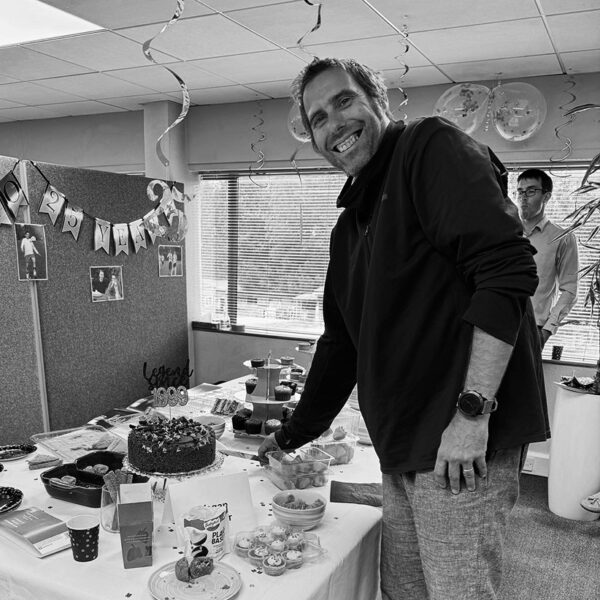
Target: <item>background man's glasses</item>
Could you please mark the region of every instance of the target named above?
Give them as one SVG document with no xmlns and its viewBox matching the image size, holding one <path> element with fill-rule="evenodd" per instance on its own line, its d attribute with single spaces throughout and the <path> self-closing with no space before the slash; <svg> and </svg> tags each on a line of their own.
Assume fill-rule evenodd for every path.
<svg viewBox="0 0 600 600">
<path fill-rule="evenodd" d="M 520 196 L 532 197 L 539 191 L 545 191 L 541 188 L 528 188 L 524 190 L 519 189 L 517 190 L 516 191 L 517 196 L 522 197 Z"/>
</svg>

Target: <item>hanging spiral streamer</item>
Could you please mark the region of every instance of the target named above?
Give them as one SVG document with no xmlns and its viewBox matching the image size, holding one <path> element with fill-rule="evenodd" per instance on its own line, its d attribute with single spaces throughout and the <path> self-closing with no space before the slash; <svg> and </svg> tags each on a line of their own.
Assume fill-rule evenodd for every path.
<svg viewBox="0 0 600 600">
<path fill-rule="evenodd" d="M 184 0 L 177 0 L 177 6 L 174 14 L 168 23 L 166 23 L 158 34 L 147 40 L 143 44 L 143 52 L 146 58 L 153 63 L 164 68 L 172 74 L 176 79 L 182 91 L 182 108 L 178 117 L 165 130 L 159 137 L 156 143 L 156 152 L 161 162 L 166 168 L 170 165 L 169 161 L 162 150 L 161 143 L 164 136 L 184 119 L 189 111 L 190 101 L 189 91 L 185 82 L 178 74 L 171 69 L 157 62 L 153 57 L 150 51 L 150 46 L 154 39 L 160 35 L 170 26 L 178 20 L 182 14 L 184 9 Z"/>
<path fill-rule="evenodd" d="M 265 160 L 265 155 L 261 147 L 266 138 L 266 136 L 262 128 L 264 124 L 262 102 L 260 99 L 257 103 L 258 107 L 258 111 L 253 115 L 257 122 L 251 129 L 257 136 L 255 141 L 251 142 L 250 146 L 251 150 L 256 156 L 255 167 L 251 163 L 248 168 L 250 181 L 259 187 L 264 188 L 268 187 L 268 184 L 261 185 L 254 180 L 253 175 L 263 169 Z"/>
<path fill-rule="evenodd" d="M 408 27 L 406 23 L 403 23 L 401 30 L 401 42 L 400 40 L 401 51 L 399 55 L 395 56 L 395 59 L 399 61 L 403 70 L 399 78 L 399 82 L 397 88 L 403 98 L 396 110 L 400 113 L 402 110 L 403 116 L 399 118 L 405 122 L 408 120 L 408 116 L 403 108 L 408 104 L 408 96 L 402 85 L 402 81 L 409 71 L 409 65 L 403 60 L 403 56 L 407 53 L 410 47 L 408 41 Z M 407 17 L 404 14 L 404 19 Z"/>
<path fill-rule="evenodd" d="M 310 6 L 317 6 L 317 14 L 316 21 L 312 28 L 299 38 L 297 42 L 297 45 L 299 49 L 312 57 L 316 56 L 311 53 L 312 52 L 307 51 L 303 45 L 303 42 L 306 37 L 319 29 L 322 23 L 322 2 L 314 2 L 310 0 L 304 0 L 305 3 Z"/>
<path fill-rule="evenodd" d="M 549 159 L 551 163 L 557 163 L 565 161 L 572 154 L 572 141 L 570 137 L 561 135 L 561 130 L 571 125 L 575 119 L 575 115 L 564 112 L 564 116 L 567 120 L 562 122 L 554 128 L 554 136 L 563 144 L 560 152 L 563 154 L 557 158 L 553 155 Z M 576 101 L 576 94 L 572 91 L 576 85 L 576 83 L 573 76 L 569 75 L 566 81 L 567 87 L 562 91 L 569 96 L 568 101 L 564 102 L 558 107 L 561 112 L 566 111 L 567 107 Z M 555 176 L 561 176 L 553 172 L 551 167 L 550 173 Z"/>
</svg>

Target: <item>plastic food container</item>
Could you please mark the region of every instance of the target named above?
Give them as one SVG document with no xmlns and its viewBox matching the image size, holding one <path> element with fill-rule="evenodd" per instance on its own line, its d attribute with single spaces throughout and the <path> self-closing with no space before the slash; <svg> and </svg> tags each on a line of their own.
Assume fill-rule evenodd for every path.
<svg viewBox="0 0 600 600">
<path fill-rule="evenodd" d="M 312 447 L 320 450 L 332 456 L 331 465 L 339 465 L 351 463 L 355 452 L 358 436 L 351 434 L 346 434 L 344 438 L 336 441 L 331 435 L 324 437 L 323 436 L 312 442 Z"/>
<path fill-rule="evenodd" d="M 265 467 L 265 471 L 270 480 L 280 489 L 301 489 L 324 486 L 329 481 L 329 466 L 332 461 L 332 456 L 316 447 L 298 450 L 293 453 L 287 453 L 280 450 L 266 453 L 270 464 Z"/>
</svg>

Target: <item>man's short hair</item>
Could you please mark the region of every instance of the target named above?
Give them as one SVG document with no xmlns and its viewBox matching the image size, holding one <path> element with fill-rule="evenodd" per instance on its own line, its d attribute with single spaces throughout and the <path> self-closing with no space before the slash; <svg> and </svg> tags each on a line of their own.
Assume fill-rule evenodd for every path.
<svg viewBox="0 0 600 600">
<path fill-rule="evenodd" d="M 299 107 L 303 124 L 307 132 L 313 137 L 303 101 L 303 95 L 306 87 L 316 76 L 329 69 L 339 68 L 349 73 L 366 94 L 375 109 L 382 114 L 392 118 L 387 91 L 382 74 L 352 59 L 322 58 L 316 58 L 305 67 L 293 81 L 291 87 L 292 97 Z"/>
<path fill-rule="evenodd" d="M 517 181 L 519 182 L 523 179 L 536 179 L 540 180 L 543 192 L 553 192 L 553 182 L 551 178 L 547 173 L 540 169 L 532 168 L 524 171 L 519 175 Z"/>
</svg>

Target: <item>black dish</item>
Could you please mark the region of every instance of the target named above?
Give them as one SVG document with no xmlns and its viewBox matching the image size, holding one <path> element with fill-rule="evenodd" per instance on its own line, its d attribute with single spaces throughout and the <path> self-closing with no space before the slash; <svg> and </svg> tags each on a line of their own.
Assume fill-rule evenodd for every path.
<svg viewBox="0 0 600 600">
<path fill-rule="evenodd" d="M 21 503 L 23 498 L 23 492 L 17 488 L 9 487 L 0 487 L 0 513 L 4 513 L 13 510 L 18 507 Z"/>
<path fill-rule="evenodd" d="M 37 450 L 37 446 L 30 444 L 18 444 L 16 445 L 10 445 L 0 446 L 0 460 L 5 461 L 10 461 L 20 459 L 25 457 Z"/>
</svg>

